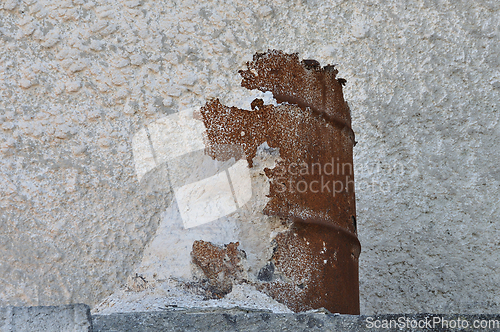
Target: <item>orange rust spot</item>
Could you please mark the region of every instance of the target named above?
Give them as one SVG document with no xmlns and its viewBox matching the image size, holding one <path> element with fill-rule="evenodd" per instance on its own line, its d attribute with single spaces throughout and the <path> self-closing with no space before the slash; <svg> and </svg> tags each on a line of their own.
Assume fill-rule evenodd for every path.
<svg viewBox="0 0 500 332">
<path fill-rule="evenodd" d="M 191 255 L 194 263 L 201 268 L 208 281 L 204 288 L 209 292 L 208 297 L 213 298 L 220 298 L 232 291 L 232 286 L 234 281 L 241 279 L 241 275 L 243 271 L 241 264 L 241 260 L 244 255 L 244 253 L 237 249 L 239 242 L 227 244 L 224 248 L 205 241 L 194 241 Z"/>
</svg>

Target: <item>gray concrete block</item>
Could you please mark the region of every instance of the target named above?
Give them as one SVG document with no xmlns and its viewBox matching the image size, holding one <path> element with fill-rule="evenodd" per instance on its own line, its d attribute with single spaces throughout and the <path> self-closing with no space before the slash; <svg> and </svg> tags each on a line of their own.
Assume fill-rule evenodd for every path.
<svg viewBox="0 0 500 332">
<path fill-rule="evenodd" d="M 107 315 L 93 315 L 94 332 L 125 332 L 132 331 L 136 332 L 163 331 L 197 331 L 208 332 L 243 331 L 247 332 L 274 331 L 344 331 L 348 332 L 375 331 L 395 332 L 408 331 L 474 331 L 479 330 L 500 331 L 500 315 L 423 314 L 392 314 L 367 316 L 369 315 L 356 316 L 314 312 L 294 314 L 281 314 L 262 311 L 252 311 L 240 309 L 218 309 L 203 311 L 187 310 L 156 312 L 121 313 Z"/>
<path fill-rule="evenodd" d="M 10 306 L 0 308 L 0 332 L 19 332 L 26 331 L 33 332 L 42 331 L 46 332 L 50 331 L 79 332 L 92 332 L 92 324 L 89 305 L 81 304 L 71 304 L 73 305 L 55 306 L 46 306 L 18 307 Z"/>
<path fill-rule="evenodd" d="M 272 331 L 343 331 L 350 332 L 373 331 L 399 332 L 404 331 L 473 331 L 477 330 L 500 331 L 500 315 L 424 314 L 406 314 L 360 315 L 361 316 L 332 314 L 326 311 L 319 310 L 312 312 L 293 314 L 273 313 L 269 311 L 238 308 L 229 309 L 209 308 L 175 309 L 156 312 L 140 312 L 118 313 L 107 315 L 90 315 L 90 308 L 83 304 L 37 307 L 0 307 L 0 332 L 47 331 L 80 332 L 117 332 L 190 331 L 214 332 L 239 331 L 249 332 Z"/>
<path fill-rule="evenodd" d="M 120 313 L 108 315 L 93 315 L 94 332 L 125 332 L 139 331 L 143 332 L 164 331 L 199 331 L 208 332 L 243 331 L 247 332 L 278 331 L 357 331 L 359 316 L 322 314 L 318 313 L 296 314 L 280 314 L 263 311 L 256 311 L 232 310 L 219 310 L 211 312 L 180 311 L 158 312 L 128 313 Z"/>
</svg>

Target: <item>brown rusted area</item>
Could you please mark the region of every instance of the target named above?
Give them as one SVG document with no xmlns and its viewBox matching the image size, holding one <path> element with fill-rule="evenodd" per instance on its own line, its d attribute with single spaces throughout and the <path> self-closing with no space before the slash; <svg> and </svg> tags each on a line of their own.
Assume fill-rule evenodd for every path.
<svg viewBox="0 0 500 332">
<path fill-rule="evenodd" d="M 247 63 L 248 69 L 239 71 L 243 79 L 241 85 L 246 88 L 272 92 L 276 100 L 280 103 L 285 102 L 299 106 L 303 110 L 309 109 L 316 116 L 325 119 L 334 125 L 342 128 L 347 127 L 348 132 L 353 132 L 350 128 L 351 120 L 349 108 L 343 97 L 342 86 L 336 79 L 337 71 L 334 66 L 328 65 L 322 68 L 317 60 L 304 60 L 300 62 L 297 54 L 286 54 L 280 51 L 273 50 L 266 53 L 255 54 L 252 62 Z"/>
<path fill-rule="evenodd" d="M 266 169 L 266 174 L 272 181 L 270 188 L 270 200 L 265 209 L 265 213 L 285 217 L 298 217 L 304 220 L 322 220 L 331 222 L 352 232 L 356 232 L 352 219 L 355 214 L 352 151 L 354 136 L 350 127 L 350 114 L 349 109 L 342 95 L 342 87 L 335 77 L 337 71 L 328 66 L 321 69 L 317 66 L 307 70 L 305 64 L 300 63 L 296 54 L 289 55 L 276 51 L 256 55 L 253 62 L 248 64 L 249 70 L 239 72 L 243 77 L 242 86 L 249 88 L 272 92 L 278 101 L 290 103 L 281 106 L 263 105 L 262 100 L 256 99 L 252 104 L 253 111 L 241 110 L 235 107 L 226 107 L 217 100 L 210 101 L 201 110 L 207 130 L 211 156 L 221 159 L 228 154 L 222 154 L 221 148 L 233 145 L 241 145 L 245 151 L 250 167 L 258 146 L 265 142 L 271 147 L 278 148 L 282 159 L 274 169 Z"/>
<path fill-rule="evenodd" d="M 358 259 L 360 252 L 360 245 L 357 237 L 339 227 L 326 223 L 305 223 L 297 221 L 289 231 L 278 235 L 275 239 L 276 247 L 272 262 L 275 272 L 271 281 L 260 285 L 261 290 L 296 312 L 324 307 L 333 312 L 349 314 L 359 314 Z"/>
<path fill-rule="evenodd" d="M 230 155 L 224 147 L 238 145 L 243 148 L 250 168 L 258 146 L 265 142 L 272 148 L 278 148 L 281 158 L 273 169 L 264 169 L 270 181 L 269 201 L 264 210 L 266 214 L 279 216 L 295 222 L 291 230 L 276 237 L 276 250 L 273 256 L 276 272 L 283 278 L 262 284 L 263 289 L 277 300 L 286 304 L 296 312 L 324 306 L 331 311 L 355 314 L 359 313 L 358 274 L 357 256 L 360 248 L 356 236 L 354 182 L 353 175 L 353 155 L 354 135 L 350 126 L 351 122 L 349 108 L 343 98 L 341 81 L 336 78 L 337 70 L 329 65 L 322 68 L 316 60 L 304 60 L 300 62 L 296 54 L 288 54 L 278 51 L 270 51 L 263 54 L 256 54 L 252 62 L 247 63 L 248 70 L 239 71 L 243 78 L 242 87 L 272 92 L 280 106 L 266 105 L 259 99 L 252 101 L 252 111 L 224 106 L 217 100 L 209 101 L 201 110 L 208 137 L 208 153 L 218 159 L 227 159 Z M 327 250 L 322 254 L 323 241 Z"/>
<path fill-rule="evenodd" d="M 193 262 L 200 267 L 207 279 L 203 282 L 202 287 L 205 291 L 206 298 L 220 298 L 231 292 L 234 281 L 241 279 L 241 275 L 243 271 L 241 264 L 242 257 L 244 257 L 244 253 L 237 249 L 239 243 L 230 243 L 223 247 L 216 246 L 209 242 L 203 241 L 196 241 L 193 243 L 192 256 Z"/>
</svg>

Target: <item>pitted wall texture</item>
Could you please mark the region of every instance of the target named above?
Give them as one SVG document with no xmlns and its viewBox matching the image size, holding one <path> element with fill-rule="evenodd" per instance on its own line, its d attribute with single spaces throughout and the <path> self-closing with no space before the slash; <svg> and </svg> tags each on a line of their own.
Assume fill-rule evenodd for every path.
<svg viewBox="0 0 500 332">
<path fill-rule="evenodd" d="M 5 1 L 0 4 L 0 258 L 0 305 L 45 305 L 80 302 L 95 305 L 122 286 L 133 271 L 160 223 L 160 215 L 170 204 L 172 193 L 153 177 L 137 182 L 131 147 L 133 135 L 144 126 L 179 110 L 203 105 L 211 97 L 230 100 L 237 93 L 240 79 L 237 73 L 254 53 L 274 49 L 300 53 L 301 58 L 315 58 L 323 64 L 338 64 L 339 76 L 348 79 L 343 93 L 351 108 L 353 127 L 358 143 L 354 149 L 358 228 L 362 251 L 359 262 L 361 310 L 364 314 L 394 312 L 499 312 L 500 256 L 500 167 L 498 161 L 500 139 L 499 116 L 500 78 L 500 4 L 496 1 L 331 1 L 219 2 L 181 1 Z"/>
</svg>

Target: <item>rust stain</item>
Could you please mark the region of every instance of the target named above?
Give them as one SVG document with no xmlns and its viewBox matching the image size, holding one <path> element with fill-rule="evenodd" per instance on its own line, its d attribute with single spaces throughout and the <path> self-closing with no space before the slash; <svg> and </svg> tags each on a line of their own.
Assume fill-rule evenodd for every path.
<svg viewBox="0 0 500 332">
<path fill-rule="evenodd" d="M 255 55 L 252 62 L 247 63 L 247 70 L 240 70 L 243 87 L 272 92 L 279 105 L 265 105 L 261 99 L 255 99 L 252 103 L 252 111 L 224 106 L 216 99 L 206 103 L 201 112 L 207 132 L 209 146 L 207 152 L 214 158 L 225 160 L 232 155 L 224 147 L 238 145 L 243 147 L 250 168 L 258 146 L 265 142 L 272 148 L 278 148 L 281 158 L 273 169 L 264 169 L 270 181 L 269 201 L 264 209 L 264 213 L 288 219 L 294 223 L 290 231 L 278 235 L 275 239 L 276 247 L 271 264 L 267 268 L 280 278 L 262 283 L 259 287 L 273 297 L 296 311 L 324 307 L 331 311 L 354 314 L 359 313 L 358 274 L 357 261 L 360 249 L 357 239 L 353 169 L 353 158 L 354 134 L 351 128 L 350 110 L 343 97 L 342 87 L 346 80 L 336 78 L 337 71 L 331 64 L 323 67 L 315 60 L 299 60 L 297 54 L 288 54 L 275 50 Z"/>
<path fill-rule="evenodd" d="M 203 241 L 194 241 L 193 248 L 191 253 L 193 261 L 196 265 L 200 267 L 207 279 L 202 287 L 205 291 L 206 298 L 220 298 L 231 292 L 233 284 L 236 280 L 241 280 L 241 275 L 243 271 L 241 264 L 244 253 L 237 249 L 239 242 L 227 244 L 223 247 L 216 246 L 209 242 Z"/>
<path fill-rule="evenodd" d="M 331 224 L 311 222 L 305 223 L 297 220 L 289 231 L 278 235 L 275 240 L 277 245 L 272 260 L 276 272 L 272 281 L 260 284 L 258 288 L 296 312 L 309 310 L 323 307 L 333 312 L 349 314 L 359 314 L 358 260 L 360 252 L 360 245 L 357 237 L 341 228 Z"/>
</svg>

